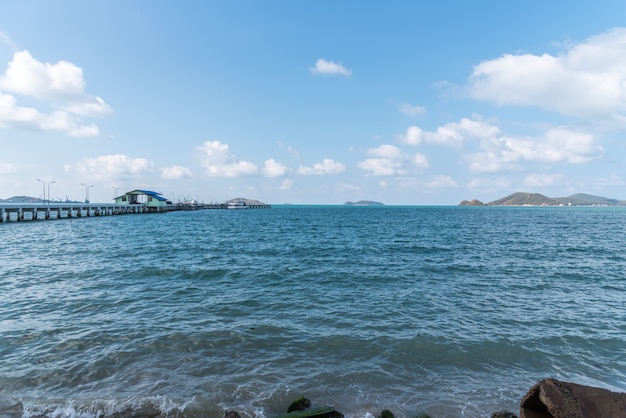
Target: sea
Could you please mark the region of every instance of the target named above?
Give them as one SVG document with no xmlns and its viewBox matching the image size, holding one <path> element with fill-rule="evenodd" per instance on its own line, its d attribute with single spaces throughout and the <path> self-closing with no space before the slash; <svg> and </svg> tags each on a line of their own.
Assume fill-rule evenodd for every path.
<svg viewBox="0 0 626 418">
<path fill-rule="evenodd" d="M 224 417 L 226 411 L 237 411 L 242 418 L 269 418 L 285 413 L 291 401 L 305 395 L 316 406 L 331 406 L 348 417 L 375 418 L 386 408 L 399 418 L 430 417 L 487 417 L 501 409 L 519 413 L 520 401 L 534 384 L 547 377 L 622 392 L 626 391 L 626 207 L 369 207 L 278 205 L 266 210 L 207 210 L 0 223 L 0 418 Z"/>
</svg>

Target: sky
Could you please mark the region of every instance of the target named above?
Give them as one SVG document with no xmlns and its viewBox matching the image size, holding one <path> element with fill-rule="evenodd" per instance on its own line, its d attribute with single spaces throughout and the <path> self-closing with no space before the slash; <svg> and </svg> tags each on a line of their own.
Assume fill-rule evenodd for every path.
<svg viewBox="0 0 626 418">
<path fill-rule="evenodd" d="M 489 202 L 515 192 L 536 192 L 553 198 L 585 193 L 626 200 L 626 11 L 625 1 L 468 1 L 266 0 L 262 1 L 62 0 L 0 0 L 0 199 L 20 195 L 46 198 L 112 202 L 114 196 L 136 189 L 153 190 L 174 201 L 222 202 L 239 196 L 274 204 L 342 204 L 348 201 L 371 200 L 391 205 L 455 205 L 466 198 Z"/>
</svg>

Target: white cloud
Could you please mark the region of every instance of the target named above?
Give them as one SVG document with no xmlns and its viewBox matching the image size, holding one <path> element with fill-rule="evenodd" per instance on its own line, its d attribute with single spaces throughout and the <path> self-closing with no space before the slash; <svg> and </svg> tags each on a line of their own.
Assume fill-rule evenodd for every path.
<svg viewBox="0 0 626 418">
<path fill-rule="evenodd" d="M 586 163 L 601 156 L 603 149 L 596 144 L 597 140 L 592 134 L 586 132 L 563 127 L 555 127 L 547 130 L 542 134 L 536 137 L 517 137 L 504 135 L 499 127 L 480 120 L 464 118 L 457 122 L 453 122 L 439 127 L 434 131 L 423 132 L 420 128 L 413 126 L 408 128 L 407 133 L 399 138 L 402 142 L 412 145 L 418 145 L 423 142 L 435 144 L 450 145 L 461 149 L 469 140 L 474 140 L 482 150 L 464 155 L 471 171 L 476 172 L 496 172 L 506 170 L 520 170 L 522 162 L 541 163 L 562 163 L 577 164 Z M 393 174 L 395 166 L 400 166 L 398 158 L 390 160 L 396 165 L 389 163 L 385 164 L 381 161 L 370 162 L 371 165 L 377 163 L 379 173 L 384 169 Z"/>
<path fill-rule="evenodd" d="M 55 111 L 49 114 L 40 113 L 37 109 L 30 107 L 23 107 L 18 105 L 14 96 L 0 92 L 0 128 L 16 128 L 35 129 L 45 131 L 54 131 L 63 133 L 70 136 L 79 137 L 99 136 L 99 128 L 95 125 L 81 125 L 78 119 L 64 111 Z"/>
<path fill-rule="evenodd" d="M 274 159 L 269 159 L 264 162 L 264 166 L 263 173 L 266 177 L 272 178 L 284 176 L 288 169 L 287 166 L 275 161 Z"/>
<path fill-rule="evenodd" d="M 298 169 L 298 174 L 305 175 L 321 175 L 338 174 L 345 171 L 346 167 L 342 164 L 331 159 L 323 159 L 322 163 L 316 163 L 311 167 L 300 166 Z"/>
<path fill-rule="evenodd" d="M 541 187 L 552 186 L 562 184 L 565 178 L 563 175 L 558 174 L 536 173 L 534 174 L 530 174 L 525 177 L 523 181 L 524 186 L 532 188 L 533 187 Z"/>
<path fill-rule="evenodd" d="M 310 67 L 310 71 L 315 74 L 334 75 L 343 75 L 349 77 L 351 76 L 352 72 L 350 69 L 345 68 L 342 64 L 332 61 L 328 61 L 324 59 L 318 59 L 314 67 Z"/>
<path fill-rule="evenodd" d="M 12 51 L 14 53 L 18 52 L 19 49 L 16 43 L 7 35 L 3 32 L 0 31 L 0 42 L 1 42 L 9 47 Z"/>
<path fill-rule="evenodd" d="M 77 174 L 79 178 L 83 178 L 93 180 L 105 180 L 122 179 L 154 173 L 154 163 L 144 158 L 132 158 L 122 154 L 116 154 L 114 155 L 105 155 L 93 158 L 85 158 L 74 164 L 64 166 L 65 172 L 73 172 Z"/>
<path fill-rule="evenodd" d="M 483 138 L 489 138 L 497 136 L 500 132 L 499 128 L 483 121 L 470 119 L 466 118 L 462 118 L 459 122 L 452 122 L 437 128 L 436 131 L 424 131 L 417 126 L 410 126 L 404 135 L 399 135 L 399 142 L 406 144 L 416 146 L 424 142 L 457 147 L 461 147 L 466 140 L 474 138 L 482 139 Z"/>
<path fill-rule="evenodd" d="M 413 105 L 411 105 L 407 103 L 402 103 L 399 107 L 400 112 L 408 116 L 414 117 L 421 114 L 424 114 L 426 111 L 425 107 L 421 106 Z"/>
<path fill-rule="evenodd" d="M 230 152 L 228 145 L 217 141 L 207 141 L 197 148 L 200 152 L 199 156 L 202 165 L 205 169 L 208 175 L 214 177 L 235 177 L 258 174 L 258 167 L 254 164 L 250 162 L 238 160 L 236 156 Z"/>
<path fill-rule="evenodd" d="M 0 174 L 11 174 L 16 172 L 17 171 L 17 167 L 14 164 L 10 163 L 0 163 Z"/>
<path fill-rule="evenodd" d="M 498 178 L 490 177 L 488 178 L 476 178 L 472 179 L 468 182 L 466 186 L 471 189 L 480 189 L 481 191 L 490 190 L 502 190 L 511 189 L 512 185 L 510 180 L 503 178 Z"/>
<path fill-rule="evenodd" d="M 71 136 L 82 137 L 99 135 L 99 129 L 94 125 L 84 125 L 80 117 L 87 116 L 103 116 L 112 112 L 111 107 L 100 98 L 85 93 L 85 82 L 81 68 L 67 61 L 60 61 L 56 64 L 42 63 L 37 61 L 27 50 L 15 53 L 4 74 L 0 75 L 0 89 L 11 94 L 7 94 L 0 91 L 0 127 L 27 128 L 61 132 Z M 49 104 L 57 110 L 49 114 L 40 111 L 32 107 L 25 107 L 18 105 L 16 98 L 12 94 L 16 94 L 34 98 L 42 102 Z"/>
<path fill-rule="evenodd" d="M 280 186 L 280 190 L 288 190 L 292 189 L 293 185 L 294 185 L 294 181 L 290 179 L 286 179 L 282 181 Z"/>
<path fill-rule="evenodd" d="M 166 167 L 161 169 L 161 178 L 168 180 L 175 180 L 183 178 L 187 178 L 192 177 L 192 173 L 190 169 L 180 166 L 172 166 Z"/>
<path fill-rule="evenodd" d="M 439 176 L 434 176 L 431 180 L 423 183 L 423 186 L 429 188 L 449 188 L 458 186 L 452 177 L 444 175 L 437 175 Z"/>
<path fill-rule="evenodd" d="M 65 99 L 83 96 L 85 84 L 83 77 L 82 69 L 73 64 L 66 61 L 60 61 L 56 64 L 42 63 L 33 58 L 27 50 L 16 53 L 4 74 L 0 79 L 0 88 L 11 92 L 33 97 L 42 100 L 48 100 Z"/>
<path fill-rule="evenodd" d="M 376 158 L 368 159 L 358 163 L 358 167 L 366 171 L 370 171 L 371 175 L 378 176 L 406 175 L 411 170 L 424 171 L 429 165 L 427 158 L 423 155 L 418 153 L 412 155 L 402 152 L 399 148 L 392 145 L 385 144 L 376 148 L 370 149 L 366 152 Z"/>
<path fill-rule="evenodd" d="M 518 169 L 521 162 L 552 163 L 562 163 L 579 164 L 588 162 L 601 156 L 603 149 L 597 145 L 595 137 L 589 133 L 576 131 L 563 127 L 551 128 L 539 137 L 513 137 L 503 136 L 484 138 L 481 142 L 482 152 L 466 155 L 471 170 L 475 172 L 493 172 L 508 169 Z"/>
<path fill-rule="evenodd" d="M 400 190 L 418 190 L 422 191 L 425 189 L 441 189 L 458 187 L 457 183 L 449 176 L 444 175 L 432 176 L 429 180 L 422 180 L 414 177 L 404 176 L 399 176 L 394 179 L 393 187 L 394 187 Z M 390 187 L 392 186 L 385 183 L 383 187 Z"/>
<path fill-rule="evenodd" d="M 357 192 L 361 190 L 361 188 L 357 185 L 350 184 L 342 182 L 335 187 L 335 191 L 340 193 L 349 192 Z"/>
<path fill-rule="evenodd" d="M 424 138 L 424 133 L 422 129 L 416 126 L 410 126 L 407 130 L 406 134 L 401 136 L 400 139 L 401 142 L 410 145 L 416 146 L 421 144 Z"/>
<path fill-rule="evenodd" d="M 482 121 L 479 121 L 466 118 L 462 118 L 459 122 L 454 122 L 438 127 L 435 132 L 424 132 L 424 138 L 426 142 L 460 147 L 464 141 L 471 138 L 478 138 L 480 139 L 493 137 L 499 134 L 499 128 Z"/>
<path fill-rule="evenodd" d="M 474 68 L 467 87 L 470 95 L 476 99 L 492 101 L 500 105 L 521 105 L 534 106 L 568 115 L 587 117 L 606 117 L 626 111 L 626 28 L 617 28 L 589 38 L 583 42 L 570 46 L 557 56 L 546 54 L 540 56 L 531 54 L 517 55 L 508 54 L 496 59 L 482 62 Z"/>
</svg>

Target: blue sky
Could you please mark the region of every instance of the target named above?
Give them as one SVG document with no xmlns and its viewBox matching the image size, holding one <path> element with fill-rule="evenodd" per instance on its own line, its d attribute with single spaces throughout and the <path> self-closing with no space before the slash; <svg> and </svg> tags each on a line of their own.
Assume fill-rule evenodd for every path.
<svg viewBox="0 0 626 418">
<path fill-rule="evenodd" d="M 22 194 L 39 197 L 49 188 L 51 198 L 83 200 L 88 185 L 91 201 L 110 202 L 115 194 L 139 188 L 155 190 L 174 200 L 222 201 L 235 197 L 248 197 L 271 203 L 336 204 L 359 200 L 375 200 L 390 204 L 458 204 L 461 200 L 477 198 L 487 202 L 518 191 L 536 192 L 559 198 L 579 191 L 625 200 L 626 66 L 626 1 L 480 1 L 226 1 L 0 1 L 0 199 Z"/>
</svg>

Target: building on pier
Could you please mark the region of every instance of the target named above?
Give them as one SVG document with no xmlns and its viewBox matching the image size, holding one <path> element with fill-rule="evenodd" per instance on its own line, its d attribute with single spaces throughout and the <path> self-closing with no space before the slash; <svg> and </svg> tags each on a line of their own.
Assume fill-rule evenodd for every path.
<svg viewBox="0 0 626 418">
<path fill-rule="evenodd" d="M 146 190 L 133 190 L 117 197 L 114 199 L 116 205 L 144 205 L 149 209 L 159 211 L 163 208 L 166 208 L 173 203 L 170 202 L 158 192 Z"/>
</svg>

